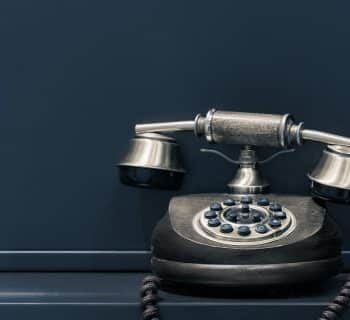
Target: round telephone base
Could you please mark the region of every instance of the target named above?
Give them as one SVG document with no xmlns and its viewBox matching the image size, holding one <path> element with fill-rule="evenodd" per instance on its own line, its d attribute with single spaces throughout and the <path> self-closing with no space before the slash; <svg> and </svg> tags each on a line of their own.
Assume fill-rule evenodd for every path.
<svg viewBox="0 0 350 320">
<path fill-rule="evenodd" d="M 298 262 L 274 264 L 238 265 L 205 264 L 191 263 L 185 263 L 152 257 L 152 268 L 154 273 L 163 280 L 170 283 L 193 285 L 200 285 L 218 287 L 234 287 L 239 288 L 248 287 L 296 285 L 320 281 L 324 280 L 339 273 L 342 267 L 342 262 L 341 255 L 328 259 Z"/>
</svg>

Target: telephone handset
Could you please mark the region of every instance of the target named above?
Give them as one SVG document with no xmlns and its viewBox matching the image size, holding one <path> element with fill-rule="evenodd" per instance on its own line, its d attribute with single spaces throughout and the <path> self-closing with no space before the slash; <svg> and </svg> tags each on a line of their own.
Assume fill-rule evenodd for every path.
<svg viewBox="0 0 350 320">
<path fill-rule="evenodd" d="M 118 164 L 122 183 L 133 186 L 166 189 L 179 189 L 185 172 L 179 147 L 175 139 L 163 134 L 181 131 L 191 131 L 198 137 L 203 137 L 210 143 L 236 144 L 243 145 L 238 160 L 233 160 L 216 150 L 206 149 L 201 151 L 214 153 L 238 165 L 236 175 L 228 184 L 228 193 L 198 194 L 175 197 L 171 199 L 167 213 L 154 229 L 152 237 L 152 272 L 163 282 L 177 285 L 227 287 L 252 289 L 263 286 L 285 286 L 320 281 L 339 273 L 342 267 L 340 233 L 337 226 L 327 214 L 325 201 L 350 203 L 350 138 L 319 131 L 305 129 L 303 123 L 296 124 L 291 115 L 260 114 L 212 110 L 204 116 L 198 114 L 193 121 L 167 122 L 136 125 L 134 137 L 124 158 Z M 253 146 L 278 147 L 284 149 L 273 156 L 292 151 L 294 147 L 301 146 L 306 140 L 327 144 L 319 162 L 310 175 L 312 197 L 269 193 L 270 185 L 260 173 L 259 165 L 269 160 L 259 161 Z M 334 319 L 336 314 L 342 309 L 341 304 L 333 303 L 319 319 Z M 350 290 L 342 291 L 343 298 L 350 300 Z"/>
</svg>

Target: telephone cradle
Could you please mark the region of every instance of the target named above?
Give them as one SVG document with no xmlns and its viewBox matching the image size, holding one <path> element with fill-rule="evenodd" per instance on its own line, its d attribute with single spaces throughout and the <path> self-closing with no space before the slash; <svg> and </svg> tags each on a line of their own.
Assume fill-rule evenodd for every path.
<svg viewBox="0 0 350 320">
<path fill-rule="evenodd" d="M 145 188 L 176 189 L 180 187 L 185 171 L 179 146 L 173 137 L 165 136 L 164 133 L 176 133 L 180 131 L 192 131 L 198 137 L 204 137 L 209 143 L 234 144 L 242 145 L 238 160 L 234 160 L 221 152 L 211 149 L 201 149 L 201 151 L 214 154 L 237 166 L 236 175 L 228 182 L 228 193 L 186 195 L 173 197 L 170 202 L 166 213 L 153 230 L 151 242 L 151 263 L 153 275 L 145 278 L 141 288 L 141 303 L 144 320 L 159 320 L 159 309 L 157 303 L 157 291 L 159 287 L 166 289 L 168 285 L 179 288 L 201 287 L 218 288 L 252 293 L 262 288 L 283 288 L 321 282 L 342 271 L 342 246 L 341 233 L 327 211 L 327 201 L 345 204 L 350 203 L 350 138 L 320 131 L 305 129 L 303 123 L 296 124 L 292 116 L 220 111 L 211 108 L 205 116 L 197 115 L 193 121 L 185 121 L 139 124 L 134 127 L 136 135 L 131 141 L 128 151 L 118 164 L 121 182 L 126 185 Z M 319 162 L 308 176 L 311 183 L 311 195 L 307 196 L 271 193 L 269 184 L 260 171 L 260 166 L 282 154 L 293 152 L 295 147 L 301 146 L 308 141 L 326 144 Z M 320 320 L 335 320 L 350 302 L 350 277 L 335 298 L 321 314 Z M 254 146 L 277 147 L 284 149 L 259 162 Z"/>
</svg>

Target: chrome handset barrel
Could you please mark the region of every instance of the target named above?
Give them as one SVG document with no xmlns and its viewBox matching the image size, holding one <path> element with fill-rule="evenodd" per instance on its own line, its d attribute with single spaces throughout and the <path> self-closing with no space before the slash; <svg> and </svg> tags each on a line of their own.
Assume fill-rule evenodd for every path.
<svg viewBox="0 0 350 320">
<path fill-rule="evenodd" d="M 340 145 L 350 147 L 350 138 L 325 132 L 306 129 L 303 128 L 303 123 L 295 124 L 293 117 L 289 114 L 280 115 L 272 114 L 252 113 L 225 111 L 219 111 L 212 109 L 204 116 L 198 114 L 194 120 L 186 121 L 165 122 L 142 124 L 135 125 L 135 134 L 154 133 L 167 133 L 183 131 L 192 131 L 198 136 L 204 136 L 208 142 L 215 143 L 278 147 L 289 148 L 295 145 L 299 145 L 306 141 L 311 141 L 334 145 Z"/>
</svg>

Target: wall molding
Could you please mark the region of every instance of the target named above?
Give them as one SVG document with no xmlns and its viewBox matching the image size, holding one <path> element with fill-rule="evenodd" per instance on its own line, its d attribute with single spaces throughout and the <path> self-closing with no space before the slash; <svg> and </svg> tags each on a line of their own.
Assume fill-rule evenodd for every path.
<svg viewBox="0 0 350 320">
<path fill-rule="evenodd" d="M 78 250 L 48 250 L 44 251 L 28 250 L 13 250 L 9 251 L 0 251 L 0 271 L 150 271 L 150 252 L 145 250 L 94 250 L 88 250 L 84 251 Z"/>
<path fill-rule="evenodd" d="M 7 251 L 0 251 L 0 271 L 115 271 L 146 272 L 150 270 L 150 251 L 144 250 L 53 250 L 40 251 L 34 250 L 9 250 Z M 350 270 L 350 251 L 343 251 L 344 263 L 346 270 Z"/>
</svg>

